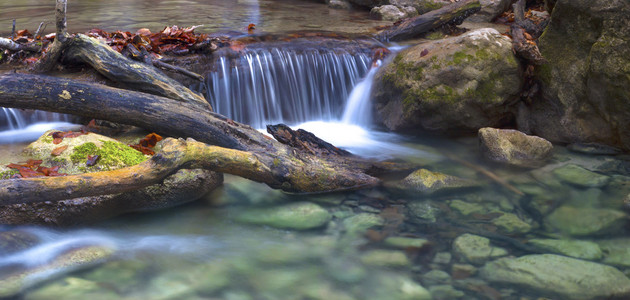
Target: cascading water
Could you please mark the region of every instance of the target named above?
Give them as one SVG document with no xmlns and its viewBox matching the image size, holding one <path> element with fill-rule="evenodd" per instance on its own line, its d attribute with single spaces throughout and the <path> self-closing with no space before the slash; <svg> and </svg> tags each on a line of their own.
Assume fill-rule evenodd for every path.
<svg viewBox="0 0 630 300">
<path fill-rule="evenodd" d="M 275 48 L 251 50 L 237 58 L 220 57 L 217 62 L 217 70 L 207 74 L 207 96 L 216 111 L 237 121 L 246 123 L 256 128 L 264 128 L 266 124 L 285 123 L 294 124 L 314 120 L 338 120 L 341 116 L 347 98 L 353 88 L 368 71 L 371 64 L 371 58 L 365 53 L 352 54 L 342 50 L 315 49 L 303 50 L 290 50 Z"/>
<path fill-rule="evenodd" d="M 35 110 L 22 110 L 2 107 L 2 112 L 0 115 L 0 144 L 7 143 L 13 143 L 31 141 L 36 139 L 44 132 L 50 129 L 64 129 L 75 125 L 68 122 L 70 118 L 68 115 Z"/>
</svg>

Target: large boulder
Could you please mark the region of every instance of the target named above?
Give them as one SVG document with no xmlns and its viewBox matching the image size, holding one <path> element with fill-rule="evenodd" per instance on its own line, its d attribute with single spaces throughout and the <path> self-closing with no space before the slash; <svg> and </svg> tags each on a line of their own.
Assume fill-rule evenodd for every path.
<svg viewBox="0 0 630 300">
<path fill-rule="evenodd" d="M 382 67 L 376 74 L 373 92 L 375 107 L 378 117 L 383 124 L 391 130 L 398 131 L 425 130 L 443 133 L 472 133 L 483 127 L 498 127 L 510 120 L 511 116 L 506 107 L 519 92 L 521 84 L 519 73 L 519 64 L 513 54 L 511 40 L 494 29 L 484 28 L 455 37 L 420 44 L 402 51 L 396 55 L 390 63 Z"/>
<path fill-rule="evenodd" d="M 562 299 L 628 299 L 630 295 L 630 280 L 620 271 L 613 267 L 582 260 L 551 254 L 529 255 L 516 258 L 503 258 L 486 264 L 479 272 L 481 277 L 493 283 L 503 284 L 522 289 L 531 291 L 542 296 L 558 297 Z"/>
<path fill-rule="evenodd" d="M 392 5 L 384 5 L 382 6 L 375 7 L 369 12 L 373 15 L 377 16 L 383 20 L 398 21 L 398 20 L 417 15 L 415 8 L 409 6 L 399 7 Z"/>
<path fill-rule="evenodd" d="M 553 147 L 550 142 L 542 138 L 534 136 L 530 136 L 516 130 L 488 128 L 481 128 L 478 132 L 480 151 L 485 158 L 492 161 L 522 167 L 534 168 L 542 166 L 546 160 L 550 157 Z"/>
<path fill-rule="evenodd" d="M 519 106 L 518 128 L 525 132 L 532 133 L 554 142 L 591 142 L 617 146 L 630 151 L 630 103 L 630 25 L 630 1 L 623 0 L 558 0 L 553 10 L 550 23 L 540 40 L 539 47 L 548 63 L 537 68 L 536 75 L 541 84 L 542 98 Z"/>
</svg>

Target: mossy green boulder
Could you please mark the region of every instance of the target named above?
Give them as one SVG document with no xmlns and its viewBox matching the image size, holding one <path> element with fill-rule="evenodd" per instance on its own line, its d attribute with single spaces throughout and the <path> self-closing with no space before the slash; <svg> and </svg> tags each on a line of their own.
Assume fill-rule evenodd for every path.
<svg viewBox="0 0 630 300">
<path fill-rule="evenodd" d="M 482 28 L 456 37 L 424 43 L 406 49 L 395 55 L 392 60 L 380 69 L 375 76 L 373 95 L 377 116 L 384 125 L 391 130 L 400 131 L 424 131 L 462 133 L 472 133 L 483 127 L 497 127 L 509 120 L 510 114 L 506 108 L 507 104 L 516 97 L 520 90 L 521 80 L 519 73 L 519 64 L 513 54 L 511 40 L 494 29 Z"/>
<path fill-rule="evenodd" d="M 592 236 L 610 233 L 619 232 L 627 222 L 627 216 L 624 212 L 616 210 L 585 207 L 576 207 L 564 205 L 559 207 L 546 217 L 545 224 L 549 230 L 554 231 L 571 236 Z"/>
<path fill-rule="evenodd" d="M 144 161 L 149 157 L 123 143 L 108 137 L 94 133 L 90 133 L 71 138 L 64 138 L 59 144 L 54 144 L 51 134 L 57 130 L 52 130 L 45 133 L 37 140 L 26 147 L 24 151 L 33 158 L 43 160 L 42 166 L 60 166 L 59 173 L 76 174 L 91 172 L 113 170 L 138 164 Z M 93 166 L 86 166 L 87 155 L 100 155 L 97 163 Z M 68 147 L 57 155 L 52 155 L 52 151 L 61 147 Z"/>
</svg>

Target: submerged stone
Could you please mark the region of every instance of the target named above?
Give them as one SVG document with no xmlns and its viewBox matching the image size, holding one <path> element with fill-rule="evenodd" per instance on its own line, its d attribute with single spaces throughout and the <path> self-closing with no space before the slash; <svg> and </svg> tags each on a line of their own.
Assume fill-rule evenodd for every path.
<svg viewBox="0 0 630 300">
<path fill-rule="evenodd" d="M 530 239 L 527 243 L 544 251 L 548 251 L 555 254 L 560 254 L 576 258 L 588 260 L 598 260 L 602 258 L 603 254 L 601 249 L 596 243 L 588 241 L 574 240 L 541 239 Z"/>
<path fill-rule="evenodd" d="M 573 236 L 587 236 L 618 232 L 627 223 L 627 217 L 625 213 L 617 210 L 592 208 L 586 207 L 574 207 L 566 205 L 559 207 L 546 217 L 545 223 L 549 230 L 556 231 Z"/>
<path fill-rule="evenodd" d="M 503 129 L 499 129 L 486 127 L 479 130 L 478 134 L 480 149 L 483 156 L 490 161 L 521 167 L 534 168 L 542 166 L 549 157 L 553 148 L 552 144 L 548 141 L 540 137 L 527 135 L 517 130 Z"/>
<path fill-rule="evenodd" d="M 429 291 L 434 299 L 457 299 L 461 298 L 465 296 L 465 293 L 461 291 L 456 289 L 451 285 L 446 284 L 448 285 L 437 285 L 431 286 L 429 287 Z"/>
<path fill-rule="evenodd" d="M 397 237 L 389 237 L 384 240 L 384 244 L 390 247 L 404 249 L 411 247 L 416 248 L 421 248 L 431 243 L 428 240 L 420 238 Z"/>
<path fill-rule="evenodd" d="M 474 213 L 483 214 L 489 212 L 487 208 L 486 208 L 482 205 L 483 204 L 466 202 L 458 199 L 457 199 L 450 201 L 449 206 L 449 207 L 455 210 L 461 214 L 466 216 Z"/>
<path fill-rule="evenodd" d="M 373 266 L 386 267 L 407 267 L 411 265 L 411 263 L 407 257 L 404 252 L 391 250 L 372 250 L 361 255 L 361 260 L 364 264 Z"/>
<path fill-rule="evenodd" d="M 20 230 L 9 230 L 0 232 L 0 254 L 6 255 L 20 251 L 29 248 L 33 246 L 40 241 L 39 237 L 29 232 Z"/>
<path fill-rule="evenodd" d="M 630 238 L 617 238 L 611 239 L 597 241 L 597 243 L 604 253 L 604 257 L 602 263 L 623 268 L 630 268 Z"/>
<path fill-rule="evenodd" d="M 348 218 L 347 218 L 342 221 L 343 226 L 349 235 L 362 235 L 369 229 L 373 227 L 380 226 L 384 225 L 384 219 L 380 216 L 375 214 L 365 213 L 361 213 Z"/>
<path fill-rule="evenodd" d="M 474 264 L 484 264 L 487 260 L 507 255 L 508 253 L 505 249 L 498 247 L 494 247 L 490 245 L 490 240 L 487 238 L 470 234 L 463 234 L 455 239 L 453 242 L 453 248 L 454 254 L 462 259 L 463 261 Z"/>
<path fill-rule="evenodd" d="M 420 169 L 415 171 L 399 182 L 395 187 L 410 192 L 419 192 L 425 194 L 432 194 L 438 192 L 444 192 L 458 189 L 474 187 L 479 185 L 477 182 L 437 172 L 433 172 L 425 169 Z"/>
<path fill-rule="evenodd" d="M 577 186 L 584 187 L 602 187 L 608 184 L 610 180 L 609 176 L 599 174 L 585 169 L 581 167 L 574 164 L 567 164 L 563 166 L 553 170 L 553 174 L 558 178 L 563 181 Z"/>
<path fill-rule="evenodd" d="M 560 297 L 564 299 L 627 299 L 630 295 L 630 280 L 621 272 L 615 268 L 601 264 L 553 254 L 545 254 L 541 255 L 528 255 L 517 258 L 503 258 L 486 264 L 479 272 L 481 277 L 493 283 L 509 285 L 515 288 L 532 290 L 545 296 L 552 297 Z"/>
<path fill-rule="evenodd" d="M 305 230 L 319 228 L 327 224 L 331 220 L 331 215 L 327 210 L 316 204 L 308 202 L 299 202 L 276 207 L 262 208 L 250 208 L 236 214 L 235 220 L 242 223 L 262 225 L 285 229 Z"/>
<path fill-rule="evenodd" d="M 117 294 L 113 289 L 104 287 L 100 282 L 91 281 L 76 277 L 67 277 L 62 280 L 48 284 L 41 288 L 27 294 L 23 299 L 32 300 L 67 299 L 68 300 L 82 300 L 86 299 L 97 300 L 104 300 L 117 299 L 121 298 L 121 295 Z"/>
<path fill-rule="evenodd" d="M 530 224 L 522 220 L 514 214 L 510 213 L 503 213 L 500 217 L 494 218 L 491 222 L 495 225 L 502 231 L 506 233 L 513 234 L 520 234 L 529 232 L 533 228 Z"/>
</svg>

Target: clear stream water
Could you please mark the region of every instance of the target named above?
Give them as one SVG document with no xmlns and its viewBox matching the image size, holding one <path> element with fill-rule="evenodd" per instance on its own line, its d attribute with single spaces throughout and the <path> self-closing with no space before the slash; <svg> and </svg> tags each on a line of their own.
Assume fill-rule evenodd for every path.
<svg viewBox="0 0 630 300">
<path fill-rule="evenodd" d="M 199 201 L 163 211 L 130 214 L 93 225 L 62 228 L 39 226 L 0 226 L 0 295 L 18 281 L 24 288 L 18 299 L 421 299 L 430 293 L 434 299 L 536 299 L 540 296 L 563 300 L 563 296 L 535 288 L 497 284 L 478 274 L 485 262 L 495 259 L 491 254 L 518 257 L 526 254 L 567 252 L 570 247 L 552 250 L 541 246 L 532 248 L 534 239 L 561 239 L 586 243 L 589 247 L 568 253 L 630 274 L 630 241 L 627 237 L 624 201 L 630 191 L 630 167 L 627 157 L 575 153 L 556 145 L 552 160 L 543 168 L 528 170 L 508 168 L 484 162 L 479 156 L 476 138 L 411 137 L 376 131 L 369 115 L 369 95 L 373 70 L 370 59 L 359 54 L 335 53 L 321 49 L 297 54 L 281 49 L 250 53 L 242 58 L 247 67 L 235 68 L 225 63 L 208 77 L 208 97 L 213 101 L 230 98 L 233 102 L 213 103 L 215 108 L 232 118 L 260 127 L 267 122 L 285 122 L 305 129 L 338 146 L 364 156 L 393 159 L 480 182 L 477 188 L 432 195 L 398 193 L 386 186 L 352 192 L 317 195 L 291 195 L 227 174 L 223 185 Z M 158 30 L 167 24 L 205 24 L 204 30 L 239 30 L 252 22 L 270 33 L 293 29 L 317 29 L 365 33 L 382 22 L 371 20 L 365 12 L 329 10 L 325 5 L 308 1 L 248 1 L 84 1 L 68 3 L 70 31 L 81 31 L 94 27 L 129 30 L 145 27 Z M 242 223 L 241 214 L 265 215 L 296 203 L 316 203 L 332 216 L 319 228 L 303 231 Z M 0 1 L 0 32 L 6 34 L 12 18 L 18 19 L 18 28 L 35 28 L 40 20 L 51 19 L 52 1 Z M 23 160 L 20 149 L 39 133 L 25 134 L 35 127 L 66 125 L 49 122 L 29 127 L 27 122 L 0 133 L 0 164 Z M 467 233 L 490 237 L 491 245 L 479 259 L 467 257 L 454 245 L 457 238 Z M 104 259 L 83 266 L 59 265 L 60 257 L 90 247 L 108 249 Z M 606 177 L 597 185 L 573 181 L 558 170 L 574 164 Z M 480 166 L 506 180 L 526 194 L 519 196 L 458 161 L 462 160 Z M 398 245 L 385 237 L 411 238 L 411 245 Z M 17 235 L 24 242 L 15 244 L 3 243 Z M 592 272 L 583 268 L 573 273 Z M 17 274 L 29 274 L 16 281 Z M 614 216 L 619 222 L 606 223 Z"/>
</svg>

